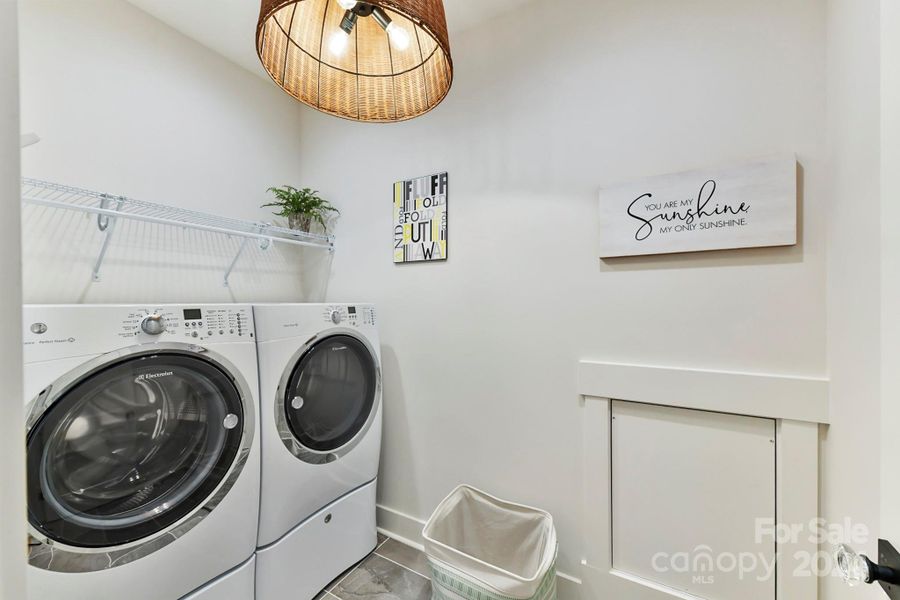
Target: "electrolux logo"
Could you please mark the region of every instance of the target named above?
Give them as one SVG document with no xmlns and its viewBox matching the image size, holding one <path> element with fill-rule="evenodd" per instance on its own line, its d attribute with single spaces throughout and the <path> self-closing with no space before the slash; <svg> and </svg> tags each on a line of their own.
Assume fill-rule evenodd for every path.
<svg viewBox="0 0 900 600">
<path fill-rule="evenodd" d="M 137 378 L 138 381 L 145 380 L 150 380 L 159 378 L 172 376 L 174 373 L 171 371 L 165 371 L 165 372 L 140 374 Z"/>
</svg>

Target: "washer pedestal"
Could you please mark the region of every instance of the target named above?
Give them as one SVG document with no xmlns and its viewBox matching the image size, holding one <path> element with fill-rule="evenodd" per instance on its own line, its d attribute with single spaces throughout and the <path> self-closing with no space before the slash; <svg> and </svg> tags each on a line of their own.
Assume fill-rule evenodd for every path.
<svg viewBox="0 0 900 600">
<path fill-rule="evenodd" d="M 288 597 L 297 600 L 311 600 L 334 579 L 373 550 L 377 544 L 375 508 L 376 504 L 376 481 L 372 481 L 323 508 L 275 542 L 257 551 L 256 572 L 256 600 L 283 600 Z"/>
<path fill-rule="evenodd" d="M 186 596 L 181 600 L 246 600 L 254 597 L 255 555 L 239 567 Z"/>
</svg>

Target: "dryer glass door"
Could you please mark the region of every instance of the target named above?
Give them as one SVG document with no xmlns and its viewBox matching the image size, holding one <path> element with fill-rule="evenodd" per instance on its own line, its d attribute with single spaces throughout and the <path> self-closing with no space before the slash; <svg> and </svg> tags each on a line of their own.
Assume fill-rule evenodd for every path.
<svg viewBox="0 0 900 600">
<path fill-rule="evenodd" d="M 203 504 L 229 472 L 240 449 L 244 416 L 241 396 L 231 377 L 215 364 L 187 353 L 163 353 L 135 356 L 112 363 L 85 376 L 59 396 L 34 425 L 28 435 L 28 502 L 30 522 L 40 533 L 57 542 L 76 547 L 105 548 L 133 542 L 165 530 Z"/>
<path fill-rule="evenodd" d="M 362 341 L 348 335 L 333 335 L 316 342 L 299 360 L 289 379 L 284 399 L 284 408 L 290 430 L 301 445 L 316 452 L 330 452 L 348 443 L 365 427 L 374 408 L 377 388 L 377 370 L 376 359 Z"/>
</svg>

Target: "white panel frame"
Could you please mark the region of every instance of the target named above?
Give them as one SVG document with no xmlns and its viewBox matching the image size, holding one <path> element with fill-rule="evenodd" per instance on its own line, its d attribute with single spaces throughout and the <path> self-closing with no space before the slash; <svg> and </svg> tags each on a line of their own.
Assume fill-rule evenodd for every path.
<svg viewBox="0 0 900 600">
<path fill-rule="evenodd" d="M 639 365 L 583 360 L 578 365 L 578 392 L 583 396 L 606 398 L 767 418 L 793 420 L 827 424 L 829 420 L 829 403 L 828 380 L 823 378 L 789 376 Z"/>
<path fill-rule="evenodd" d="M 776 518 L 779 525 L 804 527 L 802 534 L 779 542 L 777 547 L 776 600 L 817 600 L 818 578 L 807 571 L 810 558 L 815 559 L 819 548 L 809 529 L 818 517 L 818 458 L 819 426 L 827 416 L 827 380 L 612 364 L 583 361 L 579 369 L 579 391 L 582 395 L 584 459 L 583 538 L 582 582 L 583 598 L 627 598 L 631 600 L 700 600 L 695 597 L 613 569 L 611 539 L 611 398 L 686 408 L 768 417 L 776 420 Z M 598 395 L 590 390 L 617 390 L 617 395 Z M 760 394 L 758 407 L 749 404 L 754 394 Z"/>
<path fill-rule="evenodd" d="M 0 225 L 0 271 L 3 275 L 3 285 L 0 291 L 0 310 L 5 320 L 0 346 L 3 361 L 0 365 L 0 377 L 5 384 L 0 429 L 0 536 L 0 598 L 26 598 L 26 505 L 25 438 L 22 396 L 23 378 L 22 338 L 20 328 L 22 299 L 21 272 L 21 224 L 19 203 L 13 201 L 19 190 L 20 165 L 19 58 L 18 10 L 17 3 L 0 1 L 0 197 L 4 198 L 4 217 Z"/>
<path fill-rule="evenodd" d="M 881 49 L 881 212 L 882 234 L 881 261 L 881 445 L 880 518 L 878 537 L 897 545 L 900 541 L 900 484 L 894 471 L 897 456 L 900 456 L 900 441 L 895 433 L 900 423 L 900 406 L 896 400 L 900 395 L 900 380 L 896 368 L 900 354 L 900 318 L 896 310 L 900 296 L 900 238 L 893 227 L 900 213 L 896 200 L 900 193 L 900 174 L 896 169 L 900 156 L 900 76 L 895 67 L 895 58 L 900 52 L 900 4 L 894 1 L 882 0 L 880 4 Z"/>
</svg>

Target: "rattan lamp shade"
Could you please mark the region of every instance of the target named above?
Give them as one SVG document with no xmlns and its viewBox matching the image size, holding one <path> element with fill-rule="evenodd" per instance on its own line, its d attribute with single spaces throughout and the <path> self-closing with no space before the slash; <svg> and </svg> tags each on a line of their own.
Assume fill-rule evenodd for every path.
<svg viewBox="0 0 900 600">
<path fill-rule="evenodd" d="M 337 0 L 262 0 L 257 32 L 257 50 L 262 63 L 274 81 L 295 98 L 319 110 L 345 118 L 360 121 L 390 122 L 410 119 L 429 111 L 444 99 L 452 83 L 452 63 L 442 0 L 372 0 L 365 3 L 384 12 L 395 26 L 404 29 L 409 44 L 403 49 L 392 43 L 382 26 L 372 17 L 359 18 L 341 50 L 336 52 L 329 38 L 339 34 L 345 11 Z"/>
</svg>

